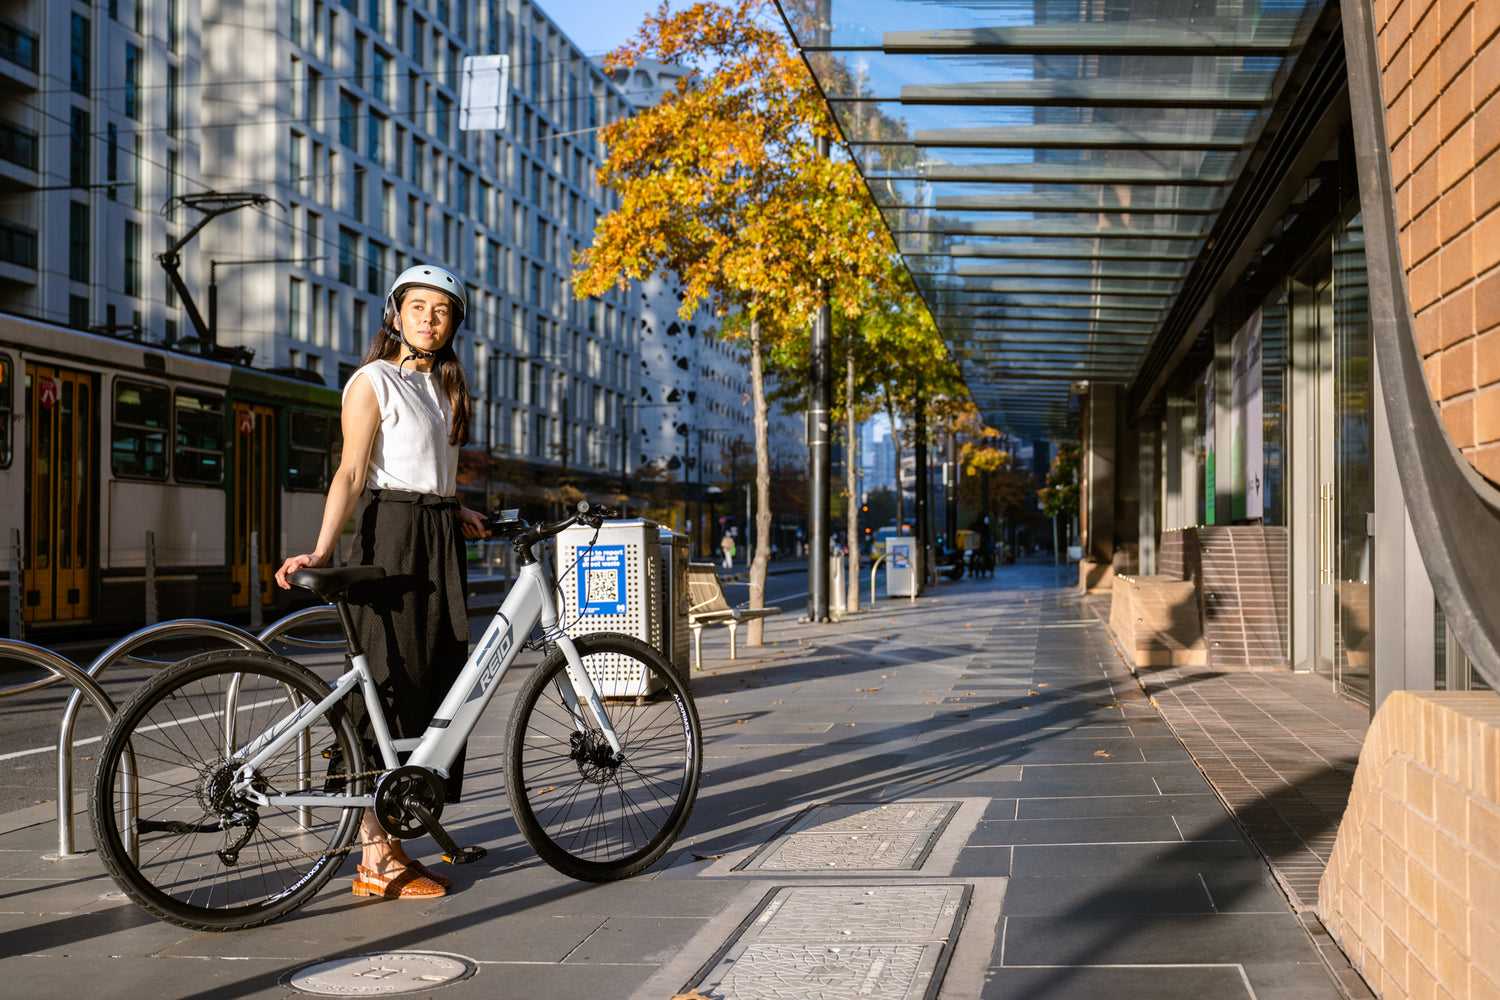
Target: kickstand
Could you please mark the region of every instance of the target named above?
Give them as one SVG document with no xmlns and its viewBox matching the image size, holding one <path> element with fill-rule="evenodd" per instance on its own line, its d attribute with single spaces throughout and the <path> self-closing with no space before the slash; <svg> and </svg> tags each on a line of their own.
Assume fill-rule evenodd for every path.
<svg viewBox="0 0 1500 1000">
<path fill-rule="evenodd" d="M 423 827 L 438 843 L 443 850 L 442 859 L 450 864 L 465 864 L 478 861 L 486 856 L 487 850 L 480 846 L 470 846 L 460 847 L 434 817 L 420 803 L 412 802 L 407 806 Z"/>
</svg>

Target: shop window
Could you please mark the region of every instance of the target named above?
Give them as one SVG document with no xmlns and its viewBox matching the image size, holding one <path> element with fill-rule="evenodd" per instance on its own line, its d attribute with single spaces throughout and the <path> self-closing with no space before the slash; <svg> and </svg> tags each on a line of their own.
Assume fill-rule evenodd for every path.
<svg viewBox="0 0 1500 1000">
<path fill-rule="evenodd" d="M 13 388 L 14 377 L 12 363 L 9 357 L 0 356 L 0 468 L 10 467 L 12 456 L 12 428 Z"/>
</svg>

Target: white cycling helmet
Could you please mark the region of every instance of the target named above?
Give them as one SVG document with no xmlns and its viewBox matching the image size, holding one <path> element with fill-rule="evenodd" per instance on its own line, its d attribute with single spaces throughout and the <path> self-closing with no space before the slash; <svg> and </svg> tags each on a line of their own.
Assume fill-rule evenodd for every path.
<svg viewBox="0 0 1500 1000">
<path fill-rule="evenodd" d="M 456 275 L 442 268 L 430 265 L 413 265 L 397 276 L 388 295 L 388 304 L 393 310 L 398 308 L 397 299 L 402 292 L 411 287 L 420 286 L 432 288 L 448 294 L 454 301 L 457 313 L 456 321 L 461 321 L 466 313 L 466 293 L 464 284 Z"/>
</svg>

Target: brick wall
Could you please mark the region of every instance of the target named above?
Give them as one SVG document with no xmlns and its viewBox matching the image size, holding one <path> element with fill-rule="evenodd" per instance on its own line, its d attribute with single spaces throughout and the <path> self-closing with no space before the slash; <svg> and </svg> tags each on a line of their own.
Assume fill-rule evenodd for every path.
<svg viewBox="0 0 1500 1000">
<path fill-rule="evenodd" d="M 1488 479 L 1500 483 L 1500 3 L 1495 0 L 1372 0 L 1378 36 L 1400 246 L 1417 338 L 1429 384 L 1455 445 Z"/>
<path fill-rule="evenodd" d="M 1369 729 L 1331 858 L 1320 883 L 1318 911 L 1321 920 L 1381 1000 L 1412 997 L 1447 999 L 1500 997 L 1500 696 L 1492 692 L 1396 692 L 1383 703 Z"/>
<path fill-rule="evenodd" d="M 1192 582 L 1196 588 L 1201 626 L 1210 666 L 1220 669 L 1288 669 L 1289 605 L 1287 529 L 1275 526 L 1239 525 L 1194 527 L 1163 532 L 1157 563 L 1162 575 Z"/>
</svg>

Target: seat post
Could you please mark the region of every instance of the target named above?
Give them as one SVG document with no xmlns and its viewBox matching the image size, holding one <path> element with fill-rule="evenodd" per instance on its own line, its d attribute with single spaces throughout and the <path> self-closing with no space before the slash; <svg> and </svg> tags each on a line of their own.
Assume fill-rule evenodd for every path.
<svg viewBox="0 0 1500 1000">
<path fill-rule="evenodd" d="M 334 602 L 342 628 L 345 634 L 348 652 L 351 658 L 362 655 L 363 651 L 352 618 L 347 599 L 341 593 Z"/>
</svg>

